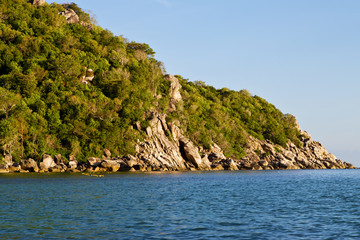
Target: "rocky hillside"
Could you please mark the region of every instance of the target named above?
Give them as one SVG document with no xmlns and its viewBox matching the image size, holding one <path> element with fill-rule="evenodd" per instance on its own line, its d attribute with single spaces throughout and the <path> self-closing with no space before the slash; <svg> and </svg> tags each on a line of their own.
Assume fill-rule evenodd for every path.
<svg viewBox="0 0 360 240">
<path fill-rule="evenodd" d="M 282 113 L 274 106 L 258 96 L 252 96 L 247 90 L 233 91 L 225 88 L 216 89 L 201 82 L 192 82 L 180 76 L 167 74 L 161 63 L 154 58 L 155 52 L 146 43 L 130 42 L 92 23 L 91 17 L 75 4 L 49 4 L 42 0 L 8 0 L 0 3 L 0 149 L 0 171 L 4 172 L 123 171 L 227 170 L 354 168 L 351 164 L 338 160 L 319 143 L 314 141 L 307 132 L 300 130 L 294 116 Z"/>
</svg>

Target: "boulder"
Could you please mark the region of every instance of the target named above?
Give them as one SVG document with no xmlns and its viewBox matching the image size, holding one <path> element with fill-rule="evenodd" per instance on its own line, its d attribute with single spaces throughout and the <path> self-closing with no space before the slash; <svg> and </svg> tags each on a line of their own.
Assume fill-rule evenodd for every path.
<svg viewBox="0 0 360 240">
<path fill-rule="evenodd" d="M 109 159 L 110 157 L 111 159 L 111 154 L 110 150 L 106 149 L 104 149 L 104 156 Z"/>
<path fill-rule="evenodd" d="M 226 159 L 226 158 L 223 153 L 210 153 L 208 157 L 208 158 L 210 162 L 224 160 L 222 159 Z"/>
<path fill-rule="evenodd" d="M 197 149 L 193 144 L 192 142 L 188 140 L 183 137 L 179 139 L 180 145 L 182 152 L 184 155 L 185 159 L 193 164 L 196 168 L 200 168 L 202 163 L 201 157 Z"/>
<path fill-rule="evenodd" d="M 46 1 L 44 0 L 28 0 L 26 1 L 36 6 L 40 6 L 44 4 L 45 4 Z"/>
<path fill-rule="evenodd" d="M 228 158 L 230 159 L 224 159 L 220 161 L 221 164 L 225 170 L 231 170 L 231 171 L 235 170 L 239 170 L 234 161 L 235 160 Z"/>
<path fill-rule="evenodd" d="M 77 160 L 72 160 L 74 161 L 69 161 L 68 164 L 68 168 L 72 169 L 76 169 L 78 165 L 78 164 Z"/>
<path fill-rule="evenodd" d="M 20 172 L 21 171 L 21 167 L 20 164 L 16 163 L 15 163 L 9 166 L 9 172 Z"/>
<path fill-rule="evenodd" d="M 243 170 L 251 170 L 252 168 L 252 164 L 249 162 L 242 162 L 240 166 L 240 169 Z"/>
<path fill-rule="evenodd" d="M 58 154 L 54 156 L 55 164 L 59 165 L 60 164 L 64 164 L 65 163 L 64 159 L 63 159 L 61 154 Z"/>
<path fill-rule="evenodd" d="M 77 168 L 78 166 L 78 161 L 77 161 L 75 156 L 71 155 L 70 154 L 68 165 L 67 163 L 67 167 L 73 170 Z"/>
<path fill-rule="evenodd" d="M 223 150 L 215 143 L 211 146 L 210 150 L 210 154 L 211 153 L 223 154 Z"/>
<path fill-rule="evenodd" d="M 171 82 L 170 91 L 170 111 L 175 111 L 176 109 L 176 105 L 180 102 L 182 101 L 182 97 L 180 93 L 181 85 L 179 82 L 179 80 L 177 78 L 170 74 L 166 75 L 165 76 L 165 80 L 166 80 Z"/>
<path fill-rule="evenodd" d="M 201 168 L 204 170 L 211 170 L 211 162 L 209 160 L 207 155 L 203 155 L 205 156 L 202 156 L 202 164 Z"/>
<path fill-rule="evenodd" d="M 85 84 L 90 85 L 90 84 L 94 78 L 95 77 L 94 72 L 92 69 L 87 69 L 86 67 L 86 71 L 85 75 L 82 76 L 80 82 L 80 83 L 84 83 Z"/>
<path fill-rule="evenodd" d="M 87 159 L 87 162 L 89 166 L 93 167 L 97 167 L 101 164 L 102 160 L 98 158 L 92 157 L 91 157 Z"/>
<path fill-rule="evenodd" d="M 62 165 L 55 165 L 55 166 L 48 169 L 50 173 L 51 172 L 56 173 L 63 172 L 67 169 L 64 169 Z"/>
<path fill-rule="evenodd" d="M 0 173 L 9 173 L 9 168 L 7 164 L 0 164 Z"/>
<path fill-rule="evenodd" d="M 212 170 L 217 171 L 221 171 L 225 170 L 223 166 L 219 163 L 211 165 Z"/>
<path fill-rule="evenodd" d="M 20 163 L 22 171 L 23 170 L 31 172 L 39 172 L 39 168 L 35 160 L 34 160 L 30 158 L 27 160 L 22 160 Z"/>
<path fill-rule="evenodd" d="M 344 162 L 345 168 L 350 169 L 355 169 L 355 166 L 350 163 Z"/>
<path fill-rule="evenodd" d="M 119 170 L 120 168 L 120 164 L 118 162 L 111 160 L 103 160 L 100 165 L 103 168 L 107 171 L 110 171 L 115 172 Z"/>
<path fill-rule="evenodd" d="M 5 164 L 9 166 L 12 165 L 13 161 L 12 160 L 12 155 L 10 154 L 5 154 L 4 160 L 3 158 Z"/>
<path fill-rule="evenodd" d="M 69 9 L 67 9 L 63 11 L 59 12 L 59 15 L 61 15 L 65 17 L 68 24 L 75 23 L 75 24 L 79 23 L 79 18 L 78 16 L 73 9 L 67 8 Z"/>
<path fill-rule="evenodd" d="M 44 170 L 48 170 L 48 169 L 56 166 L 56 164 L 51 156 L 47 154 L 44 154 L 43 157 L 42 161 L 40 163 L 40 169 Z"/>
<path fill-rule="evenodd" d="M 270 142 L 267 141 L 266 140 L 262 146 L 264 152 L 269 152 L 269 153 L 274 155 L 276 153 L 273 146 Z"/>
<path fill-rule="evenodd" d="M 291 161 L 295 160 L 296 155 L 292 152 L 287 150 L 284 150 L 286 151 L 282 151 L 284 152 L 282 153 L 285 158 Z"/>
<path fill-rule="evenodd" d="M 281 159 L 278 163 L 279 167 L 282 168 L 286 169 L 290 169 L 292 165 L 293 165 L 291 161 L 285 159 Z"/>
<path fill-rule="evenodd" d="M 263 160 L 260 160 L 258 163 L 259 166 L 264 167 L 265 167 L 269 165 L 267 161 Z"/>
<path fill-rule="evenodd" d="M 251 166 L 251 170 L 263 170 L 263 167 L 259 165 L 261 164 L 257 163 L 253 163 Z"/>
</svg>

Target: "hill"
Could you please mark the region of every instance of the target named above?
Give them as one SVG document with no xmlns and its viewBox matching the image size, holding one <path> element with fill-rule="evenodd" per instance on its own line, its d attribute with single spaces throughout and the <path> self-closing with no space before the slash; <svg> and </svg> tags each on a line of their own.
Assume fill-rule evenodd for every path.
<svg viewBox="0 0 360 240">
<path fill-rule="evenodd" d="M 200 81 L 192 82 L 178 75 L 168 75 L 161 62 L 155 59 L 155 51 L 147 44 L 130 41 L 94 24 L 90 16 L 75 4 L 49 4 L 42 0 L 5 0 L 0 3 L 0 140 L 1 160 L 8 168 L 19 162 L 23 170 L 29 162 L 41 162 L 44 170 L 55 168 L 62 170 L 71 168 L 70 162 L 76 163 L 76 169 L 159 170 L 211 169 L 266 169 L 289 168 L 348 168 L 353 166 L 336 159 L 319 143 L 313 141 L 310 135 L 300 130 L 294 116 L 282 112 L 259 96 L 252 96 L 247 90 L 235 91 L 224 88 L 216 89 Z M 54 163 L 51 156 L 56 156 Z"/>
</svg>

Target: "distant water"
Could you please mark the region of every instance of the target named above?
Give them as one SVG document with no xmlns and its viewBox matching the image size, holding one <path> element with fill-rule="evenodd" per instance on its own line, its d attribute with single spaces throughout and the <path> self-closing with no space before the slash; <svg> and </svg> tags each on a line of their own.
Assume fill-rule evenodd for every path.
<svg viewBox="0 0 360 240">
<path fill-rule="evenodd" d="M 285 171 L 198 172 L 174 173 L 145 173 L 141 174 L 131 173 L 109 174 L 102 178 L 71 174 L 28 174 L 0 175 L 0 239 L 220 239 L 360 239 L 360 170 L 289 170 Z"/>
</svg>

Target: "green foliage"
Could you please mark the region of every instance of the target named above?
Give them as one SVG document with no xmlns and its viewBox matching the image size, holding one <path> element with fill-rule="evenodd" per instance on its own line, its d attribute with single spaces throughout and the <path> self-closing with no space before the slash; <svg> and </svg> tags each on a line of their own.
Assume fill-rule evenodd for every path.
<svg viewBox="0 0 360 240">
<path fill-rule="evenodd" d="M 90 16 L 73 3 L 61 5 L 55 3 L 35 7 L 23 0 L 5 0 L 0 2 L 0 150 L 6 153 L 11 153 L 16 160 L 29 157 L 37 159 L 44 153 L 61 153 L 66 157 L 73 153 L 79 160 L 85 160 L 88 156 L 101 156 L 103 148 L 108 148 L 115 154 L 123 154 L 134 153 L 134 145 L 141 134 L 131 127 L 136 121 L 143 120 L 144 113 L 154 106 L 154 94 L 163 80 L 161 64 L 153 58 L 155 52 L 146 44 L 128 43 L 121 37 L 115 36 L 109 31 L 95 25 L 91 31 L 81 24 L 66 24 L 65 18 L 57 13 L 67 8 L 74 10 L 82 22 L 91 23 Z M 91 85 L 81 84 L 80 80 L 86 73 L 86 69 L 93 69 L 95 77 Z M 168 108 L 162 102 L 162 109 Z"/>
<path fill-rule="evenodd" d="M 176 76 L 180 79 L 182 86 L 182 94 L 184 101 L 184 105 L 183 110 L 179 110 L 172 115 L 177 116 L 181 116 L 180 119 L 190 137 L 195 143 L 207 147 L 216 142 L 223 149 L 226 155 L 236 158 L 240 158 L 245 154 L 243 149 L 246 147 L 248 137 L 251 135 L 261 140 L 267 139 L 276 144 L 285 146 L 289 139 L 298 144 L 300 143 L 298 136 L 299 132 L 296 126 L 296 118 L 289 114 L 283 114 L 271 104 L 265 100 L 257 96 L 253 96 L 246 90 L 236 91 L 232 91 L 226 88 L 218 89 L 208 86 L 204 82 L 198 81 L 193 83 L 183 79 L 181 76 Z"/>
<path fill-rule="evenodd" d="M 110 149 L 114 155 L 134 153 L 134 144 L 144 136 L 132 127 L 138 121 L 143 126 L 149 126 L 144 114 L 151 109 L 168 113 L 168 121 L 179 120 L 187 135 L 197 144 L 209 149 L 214 142 L 224 149 L 226 155 L 239 158 L 243 156 L 249 134 L 261 139 L 268 139 L 283 146 L 289 140 L 300 144 L 295 118 L 290 115 L 284 115 L 272 105 L 245 90 L 237 92 L 225 88 L 218 90 L 200 81 L 193 83 L 178 77 L 182 86 L 183 106 L 172 112 L 168 112 L 169 102 L 170 82 L 164 79 L 164 71 L 162 63 L 154 59 L 155 52 L 146 43 L 127 42 L 122 36 L 115 36 L 109 31 L 95 25 L 88 27 L 92 22 L 90 15 L 73 3 L 61 5 L 54 3 L 36 7 L 24 0 L 2 0 L 0 4 L 0 150 L 2 154 L 11 154 L 15 160 L 31 157 L 37 159 L 44 153 L 52 154 L 61 153 L 65 158 L 74 154 L 80 161 L 92 156 L 101 156 L 104 148 Z M 83 24 L 67 24 L 65 18 L 57 13 L 67 8 L 75 10 Z M 94 71 L 94 78 L 90 84 L 80 83 L 90 68 Z M 172 137 L 168 131 L 168 138 Z"/>
</svg>

